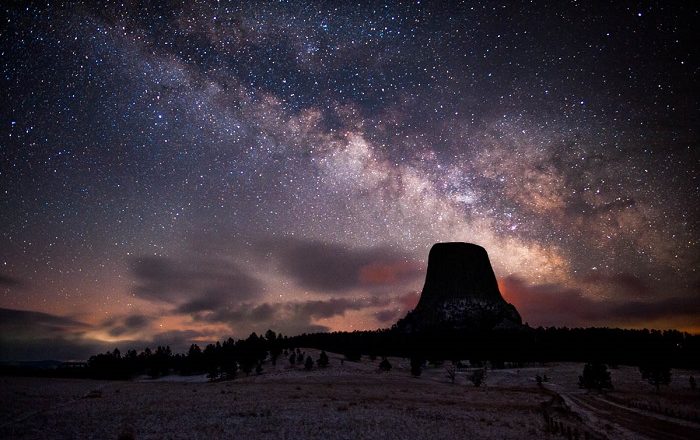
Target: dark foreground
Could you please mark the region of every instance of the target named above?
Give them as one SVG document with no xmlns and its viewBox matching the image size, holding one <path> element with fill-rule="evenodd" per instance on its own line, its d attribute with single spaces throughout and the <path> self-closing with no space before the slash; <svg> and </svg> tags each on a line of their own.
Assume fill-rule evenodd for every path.
<svg viewBox="0 0 700 440">
<path fill-rule="evenodd" d="M 329 368 L 309 372 L 280 364 L 261 375 L 227 382 L 208 383 L 202 378 L 189 378 L 192 382 L 163 381 L 125 382 L 31 378 L 0 378 L 0 438 L 127 438 L 144 439 L 177 438 L 372 439 L 382 438 L 411 439 L 491 438 L 495 439 L 568 438 L 568 431 L 580 438 L 700 438 L 700 425 L 681 418 L 629 407 L 620 398 L 631 397 L 636 401 L 653 400 L 680 410 L 691 411 L 699 401 L 693 393 L 678 392 L 659 395 L 648 393 L 632 376 L 626 383 L 622 376 L 634 374 L 634 369 L 615 371 L 614 378 L 622 387 L 612 397 L 619 400 L 611 403 L 606 396 L 578 391 L 574 384 L 580 364 L 567 364 L 521 369 L 489 371 L 485 385 L 477 388 L 465 381 L 467 372 L 459 373 L 455 385 L 449 382 L 442 367 L 428 368 L 420 378 L 412 378 L 401 360 L 394 360 L 395 368 L 389 373 L 378 373 L 373 362 L 333 364 Z M 552 379 L 543 387 L 537 386 L 533 376 L 545 373 Z M 555 430 L 548 418 L 556 420 Z"/>
</svg>

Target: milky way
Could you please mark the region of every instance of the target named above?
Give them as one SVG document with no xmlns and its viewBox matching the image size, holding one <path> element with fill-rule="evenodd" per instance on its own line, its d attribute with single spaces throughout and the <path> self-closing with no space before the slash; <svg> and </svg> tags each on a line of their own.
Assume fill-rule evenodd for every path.
<svg viewBox="0 0 700 440">
<path fill-rule="evenodd" d="M 417 303 L 430 244 L 440 241 L 469 241 L 487 248 L 505 298 L 516 305 L 530 325 L 657 327 L 700 331 L 698 136 L 698 55 L 692 41 L 698 25 L 699 6 L 683 2 L 594 5 L 558 2 L 521 5 L 495 2 L 437 7 L 414 2 L 335 6 L 335 2 L 172 2 L 101 2 L 36 4 L 3 6 L 0 47 L 3 103 L 0 110 L 0 302 L 3 332 L 0 357 L 31 358 L 46 354 L 70 359 L 107 346 L 168 342 L 177 347 L 273 328 L 288 335 L 304 331 L 370 329 L 389 326 Z"/>
</svg>

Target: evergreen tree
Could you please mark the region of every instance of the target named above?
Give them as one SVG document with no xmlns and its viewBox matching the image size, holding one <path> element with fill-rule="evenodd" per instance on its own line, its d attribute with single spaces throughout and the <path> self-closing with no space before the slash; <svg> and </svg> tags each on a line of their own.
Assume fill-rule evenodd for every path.
<svg viewBox="0 0 700 440">
<path fill-rule="evenodd" d="M 304 365 L 305 370 L 311 370 L 313 367 L 313 363 L 314 365 L 313 358 L 312 360 L 311 356 L 307 356 Z"/>
<path fill-rule="evenodd" d="M 323 368 L 327 367 L 329 363 L 329 359 L 325 351 L 321 351 L 321 352 L 317 361 L 317 365 L 321 368 Z"/>
<path fill-rule="evenodd" d="M 387 372 L 391 370 L 392 369 L 392 365 L 391 364 L 386 357 L 383 357 L 383 358 L 379 365 L 379 369 L 382 371 Z"/>
<path fill-rule="evenodd" d="M 454 384 L 456 379 L 456 365 L 454 363 L 447 365 L 445 368 L 446 374 L 449 380 Z"/>
<path fill-rule="evenodd" d="M 643 379 L 649 381 L 647 382 L 656 387 L 656 392 L 658 393 L 660 389 L 660 385 L 668 385 L 671 380 L 671 367 L 666 363 L 661 361 L 657 359 L 657 360 L 646 364 L 640 365 L 639 369 Z"/>
<path fill-rule="evenodd" d="M 344 353 L 344 359 L 352 362 L 358 362 L 360 361 L 362 356 L 360 351 L 354 348 L 347 350 Z"/>
<path fill-rule="evenodd" d="M 469 375 L 469 379 L 475 387 L 480 387 L 480 386 L 483 382 L 486 376 L 486 370 L 485 368 L 481 368 L 472 372 L 470 376 Z"/>
<path fill-rule="evenodd" d="M 192 344 L 189 349 L 185 359 L 183 370 L 184 374 L 195 374 L 201 372 L 203 369 L 202 363 L 203 361 L 203 354 L 201 348 L 196 344 Z"/>
<path fill-rule="evenodd" d="M 582 374 L 579 378 L 579 387 L 587 389 L 595 389 L 599 390 L 608 389 L 613 389 L 610 373 L 608 370 L 606 365 L 598 362 L 586 363 Z"/>
<path fill-rule="evenodd" d="M 416 377 L 420 376 L 422 372 L 423 359 L 422 359 L 418 357 L 414 356 L 410 358 L 411 374 Z"/>
<path fill-rule="evenodd" d="M 272 365 L 275 366 L 278 358 L 282 352 L 280 344 L 279 337 L 275 332 L 270 329 L 266 332 L 265 337 L 265 341 L 268 347 L 269 352 Z"/>
</svg>

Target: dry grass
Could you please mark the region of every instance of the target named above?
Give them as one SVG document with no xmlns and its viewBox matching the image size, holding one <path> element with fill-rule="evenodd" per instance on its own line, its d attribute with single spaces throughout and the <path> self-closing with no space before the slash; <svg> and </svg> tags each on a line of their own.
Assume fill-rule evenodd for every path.
<svg viewBox="0 0 700 440">
<path fill-rule="evenodd" d="M 331 368 L 309 372 L 280 365 L 274 369 L 268 365 L 265 374 L 228 382 L 208 383 L 151 381 L 147 382 L 103 382 L 84 380 L 17 378 L 0 378 L 0 434 L 0 438 L 115 438 L 133 439 L 188 438 L 360 439 L 393 438 L 431 439 L 470 438 L 499 439 L 546 438 L 540 404 L 552 398 L 535 384 L 534 375 L 545 373 L 564 387 L 571 389 L 582 367 L 576 363 L 529 369 L 490 371 L 484 384 L 479 389 L 467 384 L 466 375 L 458 376 L 456 385 L 451 384 L 442 368 L 427 369 L 420 378 L 412 378 L 408 372 L 408 363 L 393 358 L 394 371 L 383 374 L 376 372 L 376 362 L 344 363 L 332 359 Z M 612 377 L 630 375 L 631 371 L 615 370 Z"/>
</svg>

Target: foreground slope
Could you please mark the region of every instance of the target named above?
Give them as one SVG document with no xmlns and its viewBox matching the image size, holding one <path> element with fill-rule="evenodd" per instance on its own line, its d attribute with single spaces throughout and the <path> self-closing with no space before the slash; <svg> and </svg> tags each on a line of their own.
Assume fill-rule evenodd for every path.
<svg viewBox="0 0 700 440">
<path fill-rule="evenodd" d="M 545 413 L 567 429 L 592 438 L 663 438 L 672 431 L 674 438 L 695 438 L 700 432 L 700 424 L 643 411 L 630 415 L 632 411 L 596 402 L 605 397 L 579 390 L 576 385 L 582 364 L 558 364 L 488 371 L 485 384 L 477 389 L 467 379 L 472 369 L 458 370 L 455 385 L 448 380 L 444 366 L 426 368 L 418 379 L 410 376 L 408 359 L 389 358 L 394 368 L 388 373 L 378 373 L 379 360 L 341 363 L 340 356 L 332 354 L 329 368 L 308 370 L 282 362 L 273 367 L 268 362 L 262 375 L 238 378 L 234 381 L 208 383 L 203 376 L 193 376 L 184 381 L 176 376 L 154 381 L 108 382 L 104 381 L 0 377 L 0 401 L 13 403 L 0 406 L 0 438 L 116 438 L 157 439 L 163 438 L 360 439 L 392 438 L 431 439 L 483 438 L 488 439 L 563 438 L 547 425 Z M 684 389 L 688 373 L 675 373 L 671 391 L 656 395 L 631 366 L 612 371 L 617 397 L 651 401 L 687 413 L 697 406 L 697 394 Z M 549 382 L 540 388 L 535 381 L 535 375 L 548 375 Z M 671 430 L 659 431 L 655 427 L 660 417 Z M 314 359 L 319 356 L 316 350 L 307 350 Z"/>
</svg>

